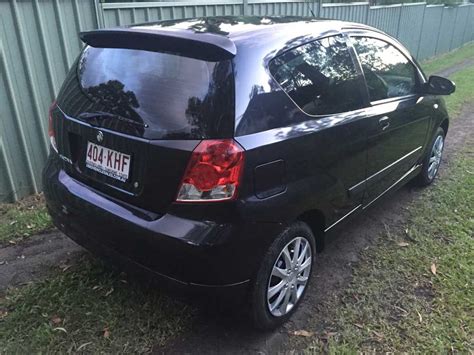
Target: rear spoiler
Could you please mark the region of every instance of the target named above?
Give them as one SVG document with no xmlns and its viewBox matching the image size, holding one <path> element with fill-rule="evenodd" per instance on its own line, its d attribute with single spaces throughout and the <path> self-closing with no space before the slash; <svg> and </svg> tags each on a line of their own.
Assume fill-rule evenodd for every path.
<svg viewBox="0 0 474 355">
<path fill-rule="evenodd" d="M 237 51 L 236 47 L 233 41 L 224 36 L 210 33 L 201 33 L 188 30 L 180 31 L 178 30 L 174 31 L 158 29 L 130 28 L 117 28 L 89 31 L 80 33 L 80 37 L 83 42 L 93 47 L 110 48 L 121 48 L 174 53 L 193 58 L 209 61 L 218 61 L 233 58 Z"/>
</svg>

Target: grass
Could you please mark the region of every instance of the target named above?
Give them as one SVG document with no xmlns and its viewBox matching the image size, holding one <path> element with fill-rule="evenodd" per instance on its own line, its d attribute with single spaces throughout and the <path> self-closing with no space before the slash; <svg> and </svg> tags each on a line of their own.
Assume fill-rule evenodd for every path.
<svg viewBox="0 0 474 355">
<path fill-rule="evenodd" d="M 456 83 L 456 92 L 453 94 L 445 98 L 449 113 L 451 117 L 456 117 L 460 113 L 461 109 L 464 104 L 473 100 L 474 98 L 474 65 L 450 75 L 450 79 Z"/>
<path fill-rule="evenodd" d="M 429 75 L 443 70 L 453 66 L 462 62 L 467 59 L 471 59 L 474 58 L 474 44 L 468 44 L 456 50 L 435 58 L 429 60 L 421 63 L 424 71 Z"/>
<path fill-rule="evenodd" d="M 401 352 L 440 353 L 453 352 L 474 353 L 474 278 L 474 148 L 474 139 L 471 138 L 457 160 L 450 165 L 450 172 L 442 182 L 425 191 L 421 199 L 409 206 L 409 219 L 406 227 L 388 231 L 379 243 L 363 253 L 360 262 L 354 270 L 353 280 L 341 298 L 328 299 L 324 308 L 329 310 L 327 330 L 313 341 L 307 352 L 327 352 L 332 354 L 370 352 Z M 474 65 L 454 74 L 451 78 L 458 83 L 457 93 L 446 100 L 452 118 L 459 114 L 462 104 L 474 100 Z M 443 57 L 437 67 L 443 67 Z"/>
<path fill-rule="evenodd" d="M 0 204 L 0 245 L 13 244 L 27 237 L 52 229 L 52 223 L 45 206 L 42 195 L 35 195 L 27 198 L 14 204 Z"/>
<path fill-rule="evenodd" d="M 464 103 L 472 99 L 474 95 L 474 66 L 470 66 L 453 74 L 449 78 L 456 83 L 456 93 L 445 98 L 450 116 L 454 117 L 458 115 Z M 454 51 L 433 59 L 426 61 L 421 64 L 425 72 L 429 75 L 451 67 L 460 63 L 467 59 L 474 59 L 474 43 L 472 43 Z"/>
<path fill-rule="evenodd" d="M 154 345 L 162 345 L 166 340 L 182 331 L 191 319 L 193 312 L 188 306 L 163 295 L 155 289 L 129 283 L 124 275 L 108 270 L 98 262 L 84 257 L 72 266 L 65 266 L 52 277 L 44 281 L 26 286 L 16 290 L 10 290 L 0 303 L 0 353 L 28 353 L 32 352 L 53 353 L 79 352 L 92 353 L 146 353 L 151 351 Z"/>
</svg>

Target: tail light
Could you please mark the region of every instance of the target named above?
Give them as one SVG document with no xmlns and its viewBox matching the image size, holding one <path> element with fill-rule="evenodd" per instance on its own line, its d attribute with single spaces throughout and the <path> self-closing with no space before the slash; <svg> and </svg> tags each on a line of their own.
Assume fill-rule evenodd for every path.
<svg viewBox="0 0 474 355">
<path fill-rule="evenodd" d="M 239 185 L 244 165 L 244 150 L 238 143 L 231 139 L 223 140 L 203 140 L 195 149 L 192 154 L 179 189 L 177 199 L 178 202 L 208 202 L 234 199 L 237 194 L 237 189 Z"/>
<path fill-rule="evenodd" d="M 54 100 L 49 109 L 48 126 L 48 134 L 50 141 L 52 147 L 56 153 L 58 152 L 55 135 L 54 125 L 52 113 L 53 111 L 56 107 L 56 100 L 55 102 Z"/>
</svg>

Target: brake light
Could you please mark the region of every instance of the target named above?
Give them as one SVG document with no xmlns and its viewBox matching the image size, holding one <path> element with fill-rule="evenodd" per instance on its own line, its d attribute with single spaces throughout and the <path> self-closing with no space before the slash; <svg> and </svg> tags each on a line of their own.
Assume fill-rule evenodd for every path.
<svg viewBox="0 0 474 355">
<path fill-rule="evenodd" d="M 52 147 L 56 153 L 58 152 L 55 135 L 53 118 L 52 113 L 53 111 L 56 107 L 56 101 L 53 101 L 49 109 L 48 124 L 48 134 L 50 141 Z"/>
<path fill-rule="evenodd" d="M 203 140 L 195 149 L 192 154 L 179 189 L 177 199 L 178 202 L 208 202 L 234 199 L 237 194 L 237 189 L 239 185 L 244 165 L 244 150 L 238 143 L 231 139 L 223 140 Z"/>
</svg>

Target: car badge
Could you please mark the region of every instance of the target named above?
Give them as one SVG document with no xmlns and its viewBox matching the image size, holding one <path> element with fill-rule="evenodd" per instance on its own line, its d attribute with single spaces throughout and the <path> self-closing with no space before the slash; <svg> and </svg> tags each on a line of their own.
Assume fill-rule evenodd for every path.
<svg viewBox="0 0 474 355">
<path fill-rule="evenodd" d="M 104 137 L 102 131 L 98 131 L 96 138 L 99 143 L 101 143 L 103 141 Z"/>
</svg>

